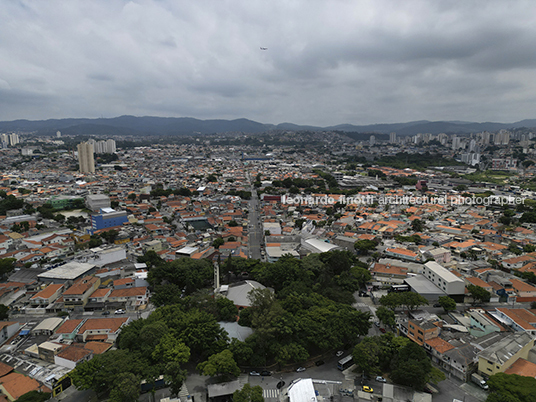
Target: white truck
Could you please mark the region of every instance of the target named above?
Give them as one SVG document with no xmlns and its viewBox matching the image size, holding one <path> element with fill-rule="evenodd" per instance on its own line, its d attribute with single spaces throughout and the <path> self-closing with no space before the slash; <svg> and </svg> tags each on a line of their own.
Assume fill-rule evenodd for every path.
<svg viewBox="0 0 536 402">
<path fill-rule="evenodd" d="M 471 380 L 478 385 L 483 389 L 486 390 L 489 388 L 486 382 L 483 377 L 476 373 L 473 373 L 471 376 Z"/>
</svg>

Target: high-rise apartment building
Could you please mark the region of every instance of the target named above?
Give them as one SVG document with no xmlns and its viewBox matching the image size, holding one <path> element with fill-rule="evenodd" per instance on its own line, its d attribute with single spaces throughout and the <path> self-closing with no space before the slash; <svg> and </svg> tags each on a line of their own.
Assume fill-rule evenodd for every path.
<svg viewBox="0 0 536 402">
<path fill-rule="evenodd" d="M 389 142 L 392 143 L 396 143 L 397 141 L 397 136 L 396 132 L 391 132 L 389 136 Z"/>
<path fill-rule="evenodd" d="M 17 134 L 13 133 L 9 135 L 9 142 L 12 147 L 20 142 L 19 137 Z"/>
<path fill-rule="evenodd" d="M 88 142 L 83 142 L 77 145 L 78 155 L 79 167 L 80 173 L 95 173 L 94 152 L 93 145 Z"/>
</svg>

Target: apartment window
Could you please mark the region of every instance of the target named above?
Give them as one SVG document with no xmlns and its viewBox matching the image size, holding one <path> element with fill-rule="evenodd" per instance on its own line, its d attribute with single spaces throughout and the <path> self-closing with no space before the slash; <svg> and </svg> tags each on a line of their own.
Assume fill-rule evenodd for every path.
<svg viewBox="0 0 536 402">
<path fill-rule="evenodd" d="M 418 329 L 418 333 L 422 335 L 423 335 L 423 331 L 419 330 Z"/>
</svg>

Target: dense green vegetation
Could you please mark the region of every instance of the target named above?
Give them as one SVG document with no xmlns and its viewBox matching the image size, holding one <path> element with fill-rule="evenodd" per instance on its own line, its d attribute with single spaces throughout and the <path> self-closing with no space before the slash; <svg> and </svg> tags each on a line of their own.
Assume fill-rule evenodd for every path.
<svg viewBox="0 0 536 402">
<path fill-rule="evenodd" d="M 24 204 L 24 201 L 12 195 L 7 196 L 4 191 L 0 191 L 0 215 L 6 215 L 6 212 L 10 210 L 19 209 L 23 208 Z"/>
<path fill-rule="evenodd" d="M 509 172 L 497 171 L 488 170 L 481 172 L 476 172 L 471 174 L 463 175 L 463 178 L 469 180 L 473 182 L 485 182 L 499 184 L 504 184 L 504 182 L 514 174 Z"/>
<path fill-rule="evenodd" d="M 428 305 L 428 301 L 424 297 L 417 293 L 413 292 L 394 292 L 388 294 L 381 297 L 379 301 L 381 305 L 390 309 L 394 311 L 397 308 L 401 307 L 411 311 L 422 305 Z"/>
<path fill-rule="evenodd" d="M 235 339 L 230 341 L 226 332 L 219 326 L 218 321 L 236 321 L 238 311 L 232 302 L 222 297 L 214 298 L 207 286 L 212 281 L 213 267 L 211 261 L 182 259 L 166 263 L 150 252 L 142 258 L 150 266 L 149 280 L 154 288 L 152 301 L 160 307 L 147 318 L 134 321 L 123 329 L 118 340 L 118 350 L 107 352 L 77 366 L 73 374 L 74 383 L 81 389 L 92 388 L 101 395 L 109 395 L 111 401 L 137 400 L 140 380 L 153 381 L 163 374 L 171 386 L 172 392 L 177 393 L 186 375 L 183 367 L 186 362 L 194 362 L 203 374 L 228 379 L 239 375 L 238 365 L 260 367 L 275 363 L 283 364 L 301 362 L 323 351 L 355 345 L 360 335 L 365 335 L 370 327 L 370 314 L 358 311 L 351 306 L 354 292 L 370 278 L 368 271 L 349 252 L 334 252 L 307 256 L 303 261 L 287 256 L 272 264 L 231 258 L 227 264 L 235 270 L 249 272 L 252 277 L 275 290 L 259 289 L 250 292 L 251 307 L 241 311 L 239 324 L 251 327 L 256 331 L 243 342 Z"/>
<path fill-rule="evenodd" d="M 425 384 L 430 381 L 435 382 L 441 381 L 445 378 L 444 374 L 440 371 L 432 367 L 431 362 L 423 348 L 413 342 L 407 338 L 403 337 L 396 337 L 391 333 L 387 333 L 383 335 L 372 337 L 366 337 L 358 344 L 355 347 L 352 354 L 355 362 L 361 371 L 367 374 L 378 375 L 386 372 L 390 372 L 390 378 L 397 383 L 411 386 L 418 390 L 422 390 Z"/>
<path fill-rule="evenodd" d="M 491 376 L 487 382 L 490 388 L 490 393 L 485 402 L 533 402 L 536 394 L 536 379 L 531 377 L 521 376 L 514 374 L 509 375 L 502 373 L 498 373 Z"/>
</svg>

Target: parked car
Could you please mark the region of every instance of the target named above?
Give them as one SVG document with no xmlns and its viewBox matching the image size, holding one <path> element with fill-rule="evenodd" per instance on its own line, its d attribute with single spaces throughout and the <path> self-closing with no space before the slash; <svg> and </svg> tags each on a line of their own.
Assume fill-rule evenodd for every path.
<svg viewBox="0 0 536 402">
<path fill-rule="evenodd" d="M 336 352 L 336 357 L 339 357 L 343 355 L 344 353 L 344 351 L 342 350 Z"/>
<path fill-rule="evenodd" d="M 373 393 L 373 388 L 369 387 L 371 386 L 364 385 L 362 388 L 362 391 L 369 393 Z"/>
<path fill-rule="evenodd" d="M 110 315 L 110 311 L 104 311 L 103 310 L 102 315 Z"/>
<path fill-rule="evenodd" d="M 306 371 L 306 368 L 304 367 L 300 367 L 296 369 L 296 372 L 302 372 Z"/>
<path fill-rule="evenodd" d="M 119 309 L 115 311 L 114 314 L 118 315 L 119 314 L 124 314 L 126 313 L 123 309 Z"/>
<path fill-rule="evenodd" d="M 378 327 L 380 326 L 380 323 L 377 321 L 376 322 L 375 320 L 374 325 Z"/>
<path fill-rule="evenodd" d="M 248 374 L 251 376 L 260 376 L 260 373 L 256 371 L 252 371 Z"/>
<path fill-rule="evenodd" d="M 271 376 L 272 373 L 269 371 L 263 370 L 265 371 L 261 371 L 260 375 L 263 376 Z"/>
<path fill-rule="evenodd" d="M 316 367 L 317 366 L 320 366 L 324 364 L 324 361 L 323 360 L 319 360 L 315 362 Z"/>
<path fill-rule="evenodd" d="M 438 303 L 436 303 L 432 306 L 436 308 L 442 307 L 442 305 Z"/>
<path fill-rule="evenodd" d="M 386 333 L 386 329 L 382 327 L 378 329 L 381 331 L 379 332 Z"/>
<path fill-rule="evenodd" d="M 381 376 L 377 376 L 376 379 L 376 381 L 384 383 L 388 382 L 386 380 L 386 379 Z"/>
</svg>

